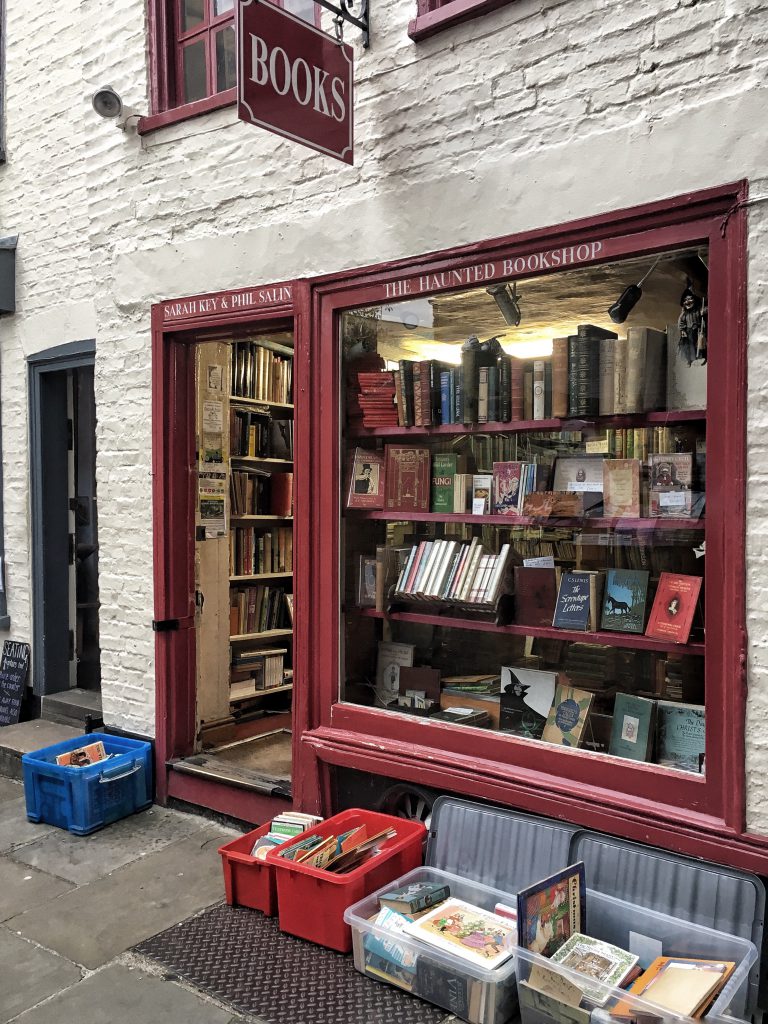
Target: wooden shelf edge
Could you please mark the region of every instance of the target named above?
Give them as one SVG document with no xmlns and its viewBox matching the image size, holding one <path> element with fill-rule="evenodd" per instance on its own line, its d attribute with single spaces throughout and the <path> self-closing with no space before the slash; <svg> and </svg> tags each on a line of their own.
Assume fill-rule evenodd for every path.
<svg viewBox="0 0 768 1024">
<path fill-rule="evenodd" d="M 283 572 L 263 573 L 247 575 L 231 575 L 229 578 L 230 583 L 251 582 L 256 582 L 261 580 L 276 579 L 286 579 L 294 577 L 292 571 Z"/>
<path fill-rule="evenodd" d="M 231 635 L 229 638 L 230 643 L 243 642 L 248 642 L 260 640 L 285 639 L 293 636 L 293 629 L 278 629 L 257 633 Z"/>
<path fill-rule="evenodd" d="M 230 461 L 242 462 L 273 465 L 287 465 L 292 466 L 295 460 L 282 459 L 278 459 L 256 456 L 230 455 Z"/>
<path fill-rule="evenodd" d="M 654 651 L 660 653 L 673 653 L 703 656 L 705 652 L 705 643 L 676 644 L 654 639 L 640 634 L 601 631 L 595 632 L 562 630 L 554 627 L 539 627 L 515 624 L 499 626 L 490 621 L 466 619 L 444 615 L 415 612 L 399 612 L 385 613 L 369 608 L 346 608 L 346 615 L 409 622 L 473 631 L 492 632 L 549 639 L 557 639 L 569 642 L 584 642 L 610 646 Z"/>
<path fill-rule="evenodd" d="M 283 410 L 288 410 L 293 411 L 295 407 L 293 403 L 285 403 L 263 400 L 243 396 L 229 395 L 229 401 L 231 405 L 242 405 L 247 407 L 256 406 L 266 406 Z"/>
<path fill-rule="evenodd" d="M 292 522 L 294 517 L 292 516 L 266 515 L 244 514 L 230 514 L 230 521 L 257 521 L 288 522 Z"/>
<path fill-rule="evenodd" d="M 264 696 L 271 694 L 291 691 L 293 688 L 293 683 L 281 686 L 268 688 L 244 695 L 240 697 L 234 697 L 230 695 L 229 703 L 237 703 L 246 700 L 250 700 L 259 699 Z"/>
<path fill-rule="evenodd" d="M 623 517 L 563 517 L 484 515 L 475 515 L 468 513 L 449 514 L 426 512 L 395 512 L 354 508 L 345 510 L 345 514 L 351 514 L 357 519 L 397 521 L 460 523 L 508 526 L 527 526 L 564 528 L 591 526 L 603 529 L 626 530 L 705 530 L 705 517 L 695 519 L 652 517 L 627 518 Z"/>
</svg>

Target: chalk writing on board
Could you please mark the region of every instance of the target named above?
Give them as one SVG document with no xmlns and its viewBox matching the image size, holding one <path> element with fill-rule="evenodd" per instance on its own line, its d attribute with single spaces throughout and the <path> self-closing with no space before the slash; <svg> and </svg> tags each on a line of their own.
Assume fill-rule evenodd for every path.
<svg viewBox="0 0 768 1024">
<path fill-rule="evenodd" d="M 2 655 L 0 662 L 0 726 L 14 724 L 19 721 L 21 705 L 29 667 L 30 649 L 29 644 L 6 640 L 3 644 Z"/>
</svg>

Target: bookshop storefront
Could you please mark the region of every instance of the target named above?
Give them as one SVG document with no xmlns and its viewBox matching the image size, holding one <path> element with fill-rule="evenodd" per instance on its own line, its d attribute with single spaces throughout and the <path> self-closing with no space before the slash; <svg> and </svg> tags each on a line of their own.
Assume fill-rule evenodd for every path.
<svg viewBox="0 0 768 1024">
<path fill-rule="evenodd" d="M 738 184 L 519 236 L 312 281 L 307 461 L 301 468 L 308 543 L 299 569 L 308 610 L 301 621 L 296 673 L 312 683 L 298 742 L 295 797 L 304 810 L 327 810 L 337 780 L 364 776 L 487 800 L 709 859 L 766 872 L 768 840 L 745 834 L 745 581 L 746 185 Z"/>
</svg>

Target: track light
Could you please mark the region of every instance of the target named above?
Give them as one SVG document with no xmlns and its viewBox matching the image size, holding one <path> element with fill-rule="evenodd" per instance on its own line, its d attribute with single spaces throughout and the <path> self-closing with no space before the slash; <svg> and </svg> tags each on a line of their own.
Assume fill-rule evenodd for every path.
<svg viewBox="0 0 768 1024">
<path fill-rule="evenodd" d="M 487 293 L 492 296 L 502 314 L 507 325 L 518 327 L 521 321 L 521 312 L 515 282 L 511 287 L 506 283 L 499 283 L 486 288 Z"/>
<path fill-rule="evenodd" d="M 660 255 L 650 268 L 637 284 L 627 286 L 615 303 L 610 306 L 608 313 L 611 320 L 617 324 L 624 323 L 632 310 L 642 296 L 642 286 L 645 281 L 655 269 L 661 259 Z"/>
</svg>

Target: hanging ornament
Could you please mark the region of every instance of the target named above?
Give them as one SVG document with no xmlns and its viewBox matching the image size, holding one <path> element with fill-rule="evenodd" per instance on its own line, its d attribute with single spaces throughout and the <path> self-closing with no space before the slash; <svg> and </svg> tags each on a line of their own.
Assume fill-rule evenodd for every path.
<svg viewBox="0 0 768 1024">
<path fill-rule="evenodd" d="M 680 354 L 690 367 L 694 361 L 701 361 L 703 365 L 707 360 L 706 321 L 706 305 L 705 300 L 694 292 L 691 279 L 687 278 L 685 288 L 681 296 L 681 312 L 678 322 L 678 326 L 680 334 L 678 345 Z"/>
</svg>

